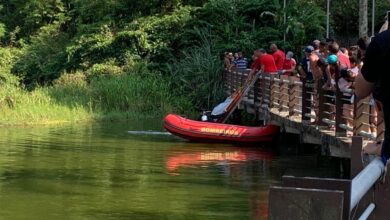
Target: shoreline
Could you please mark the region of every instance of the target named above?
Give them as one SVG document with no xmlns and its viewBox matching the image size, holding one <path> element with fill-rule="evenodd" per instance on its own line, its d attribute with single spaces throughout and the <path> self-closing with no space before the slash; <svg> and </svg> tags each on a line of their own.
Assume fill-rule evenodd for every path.
<svg viewBox="0 0 390 220">
<path fill-rule="evenodd" d="M 23 122 L 19 122 L 3 123 L 0 119 L 0 129 L 6 128 L 29 127 L 33 127 L 40 126 L 38 127 L 50 126 L 63 125 L 84 123 L 103 122 L 111 122 L 126 121 L 130 121 L 140 119 L 140 120 L 156 118 L 163 118 L 164 114 L 138 115 L 137 116 L 128 114 L 125 112 L 120 113 L 116 112 L 112 112 L 99 116 L 92 116 L 88 118 L 72 120 L 60 120 L 62 119 L 52 120 L 43 121 L 29 122 L 25 121 Z"/>
</svg>

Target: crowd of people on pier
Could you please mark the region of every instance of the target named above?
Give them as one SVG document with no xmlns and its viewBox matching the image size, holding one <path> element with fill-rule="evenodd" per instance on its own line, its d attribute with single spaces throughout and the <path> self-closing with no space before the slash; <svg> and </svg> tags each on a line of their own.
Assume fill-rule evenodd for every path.
<svg viewBox="0 0 390 220">
<path fill-rule="evenodd" d="M 353 127 L 353 110 L 350 106 L 356 98 L 363 98 L 369 96 L 370 114 L 370 133 L 376 137 L 376 132 L 377 114 L 383 114 L 385 125 L 389 125 L 390 114 L 385 112 L 389 110 L 388 103 L 390 100 L 388 96 L 390 93 L 385 85 L 385 80 L 384 76 L 388 70 L 387 63 L 390 59 L 390 30 L 387 30 L 371 39 L 369 38 L 362 38 L 358 40 L 357 44 L 348 48 L 342 47 L 334 40 L 328 38 L 326 41 L 314 40 L 303 48 L 303 58 L 295 60 L 293 51 L 288 51 L 286 53 L 273 43 L 270 44 L 268 50 L 261 48 L 254 51 L 251 60 L 246 59 L 241 51 L 234 53 L 226 52 L 224 58 L 225 69 L 229 70 L 233 68 L 242 69 L 250 69 L 248 79 L 252 78 L 256 72 L 260 71 L 264 74 L 272 74 L 282 76 L 294 76 L 299 78 L 307 83 L 312 83 L 314 88 L 325 90 L 326 101 L 334 104 L 335 91 L 340 91 L 343 95 L 342 99 L 344 104 L 343 109 L 343 116 L 348 127 Z M 384 141 L 381 156 L 385 164 L 390 157 L 390 148 L 389 143 L 390 139 L 390 128 L 388 132 L 385 129 Z M 330 119 L 335 118 L 335 106 L 330 105 L 328 110 Z M 312 97 L 314 103 L 316 98 Z"/>
</svg>

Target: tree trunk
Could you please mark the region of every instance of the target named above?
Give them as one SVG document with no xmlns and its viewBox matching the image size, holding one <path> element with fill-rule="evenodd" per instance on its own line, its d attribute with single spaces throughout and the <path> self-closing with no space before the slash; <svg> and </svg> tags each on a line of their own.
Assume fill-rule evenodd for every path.
<svg viewBox="0 0 390 220">
<path fill-rule="evenodd" d="M 359 37 L 367 37 L 368 35 L 368 0 L 359 0 Z"/>
</svg>

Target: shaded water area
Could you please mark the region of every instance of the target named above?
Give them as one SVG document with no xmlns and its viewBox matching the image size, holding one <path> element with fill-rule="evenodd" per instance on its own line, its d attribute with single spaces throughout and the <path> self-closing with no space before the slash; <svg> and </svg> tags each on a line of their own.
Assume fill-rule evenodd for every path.
<svg viewBox="0 0 390 220">
<path fill-rule="evenodd" d="M 268 199 L 268 190 L 271 185 L 279 185 L 282 174 L 333 176 L 332 163 L 319 163 L 317 156 L 302 156 L 280 153 L 275 145 L 246 147 L 229 145 L 189 143 L 168 135 L 157 133 L 149 135 L 147 133 L 129 134 L 128 130 L 153 131 L 162 131 L 160 120 L 151 120 L 141 122 L 109 123 L 23 128 L 0 128 L 0 219 L 159 219 L 267 219 Z"/>
</svg>

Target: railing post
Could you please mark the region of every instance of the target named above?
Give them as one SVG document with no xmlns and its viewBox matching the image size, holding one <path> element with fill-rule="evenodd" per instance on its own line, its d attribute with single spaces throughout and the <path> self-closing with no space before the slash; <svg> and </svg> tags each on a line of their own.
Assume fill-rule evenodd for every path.
<svg viewBox="0 0 390 220">
<path fill-rule="evenodd" d="M 324 126 L 328 125 L 326 124 L 321 120 L 324 118 L 326 118 L 325 109 L 325 99 L 324 94 L 325 96 L 325 90 L 322 88 L 324 84 L 324 82 L 320 81 L 317 85 L 317 93 L 318 107 L 317 124 L 319 126 Z"/>
<path fill-rule="evenodd" d="M 311 122 L 311 118 L 306 116 L 307 114 L 311 114 L 311 94 L 309 93 L 309 89 L 306 87 L 308 86 L 306 78 L 305 78 L 303 79 L 302 80 L 302 110 L 301 108 L 302 113 L 301 118 L 302 122 L 310 123 Z"/>
<path fill-rule="evenodd" d="M 245 81 L 245 77 L 246 79 L 245 75 L 245 71 L 243 70 L 239 70 L 240 74 L 240 82 L 239 87 L 242 87 Z"/>
<path fill-rule="evenodd" d="M 288 106 L 288 114 L 289 116 L 293 116 L 294 112 L 293 110 L 295 106 L 295 91 L 294 82 L 293 82 L 291 77 L 288 77 L 289 82 L 288 85 Z"/>
<path fill-rule="evenodd" d="M 269 89 L 269 102 L 268 107 L 271 108 L 273 107 L 273 103 L 276 99 L 276 94 L 273 93 L 273 90 L 275 86 L 274 84 L 276 83 L 275 80 L 276 77 L 277 79 L 277 75 L 272 74 L 271 76 L 270 74 Z"/>
<path fill-rule="evenodd" d="M 229 73 L 225 68 L 223 72 L 224 76 L 224 81 L 223 81 L 225 92 L 229 92 L 230 94 L 230 87 L 229 82 L 230 84 L 229 79 L 230 81 L 230 75 Z"/>
<path fill-rule="evenodd" d="M 384 131 L 385 127 L 384 126 L 383 113 L 383 109 L 379 109 L 382 111 L 377 110 L 378 114 L 377 119 L 377 134 L 376 141 L 378 141 L 378 142 L 383 140 L 384 138 Z"/>
<path fill-rule="evenodd" d="M 289 79 L 287 78 L 289 77 L 281 75 L 283 76 L 280 76 L 280 91 L 279 96 L 280 94 L 279 103 L 279 111 L 282 112 L 285 110 L 289 110 L 285 108 L 289 106 L 289 91 L 290 93 L 289 83 L 287 83 L 284 81 Z"/>
<path fill-rule="evenodd" d="M 279 84 L 278 92 L 279 96 L 278 101 L 278 111 L 281 112 L 283 111 L 283 106 L 285 102 L 286 97 L 284 93 L 285 93 L 285 85 L 283 80 L 284 80 L 283 76 L 279 76 L 279 82 L 278 86 Z"/>
<path fill-rule="evenodd" d="M 262 107 L 265 103 L 266 97 L 267 88 L 266 90 L 267 83 L 267 80 L 265 78 L 266 76 L 263 72 L 260 77 L 262 78 L 261 83 L 261 105 Z"/>
<path fill-rule="evenodd" d="M 300 93 L 298 88 L 300 87 L 294 83 L 297 81 L 297 78 L 293 76 L 290 76 L 288 77 L 289 81 L 289 93 L 288 91 L 289 97 L 289 105 L 288 103 L 289 111 L 289 115 L 290 117 L 295 115 L 295 107 L 299 105 L 299 97 Z"/>
<path fill-rule="evenodd" d="M 280 85 L 281 81 L 280 80 L 280 76 L 274 76 L 273 79 L 273 83 L 271 88 L 271 92 L 273 96 L 271 101 L 270 104 L 270 108 L 276 108 L 280 106 L 280 100 L 281 96 L 280 92 Z"/>
<path fill-rule="evenodd" d="M 240 79 L 239 72 L 238 74 L 237 69 L 234 68 L 233 70 L 235 77 L 234 86 L 235 84 L 235 89 L 236 91 L 239 87 Z"/>
<path fill-rule="evenodd" d="M 355 103 L 354 122 L 354 130 L 353 134 L 356 136 L 358 136 L 360 132 L 368 132 L 369 130 L 369 107 L 367 103 L 368 103 L 368 98 L 362 99 L 358 100 L 360 99 L 355 98 Z"/>
<path fill-rule="evenodd" d="M 234 79 L 234 75 L 232 71 L 231 70 L 227 70 L 229 73 L 229 77 L 230 75 L 229 80 L 229 85 L 230 93 L 231 95 L 234 91 L 234 84 L 233 86 Z"/>
<path fill-rule="evenodd" d="M 253 88 L 254 98 L 253 97 L 254 101 L 253 100 L 255 115 L 255 120 L 258 121 L 259 119 L 259 109 L 258 105 L 259 93 L 258 95 L 259 91 L 259 87 L 258 83 L 260 82 L 260 78 L 257 78 L 255 83 L 254 84 Z"/>
<path fill-rule="evenodd" d="M 343 130 L 340 126 L 341 124 L 345 124 L 346 122 L 346 121 L 343 117 L 343 99 L 342 101 L 343 95 L 338 87 L 338 83 L 336 83 L 336 89 L 335 94 L 336 98 L 335 103 L 335 114 L 336 112 L 335 121 L 335 128 L 336 136 L 346 136 L 346 131 Z"/>
</svg>

